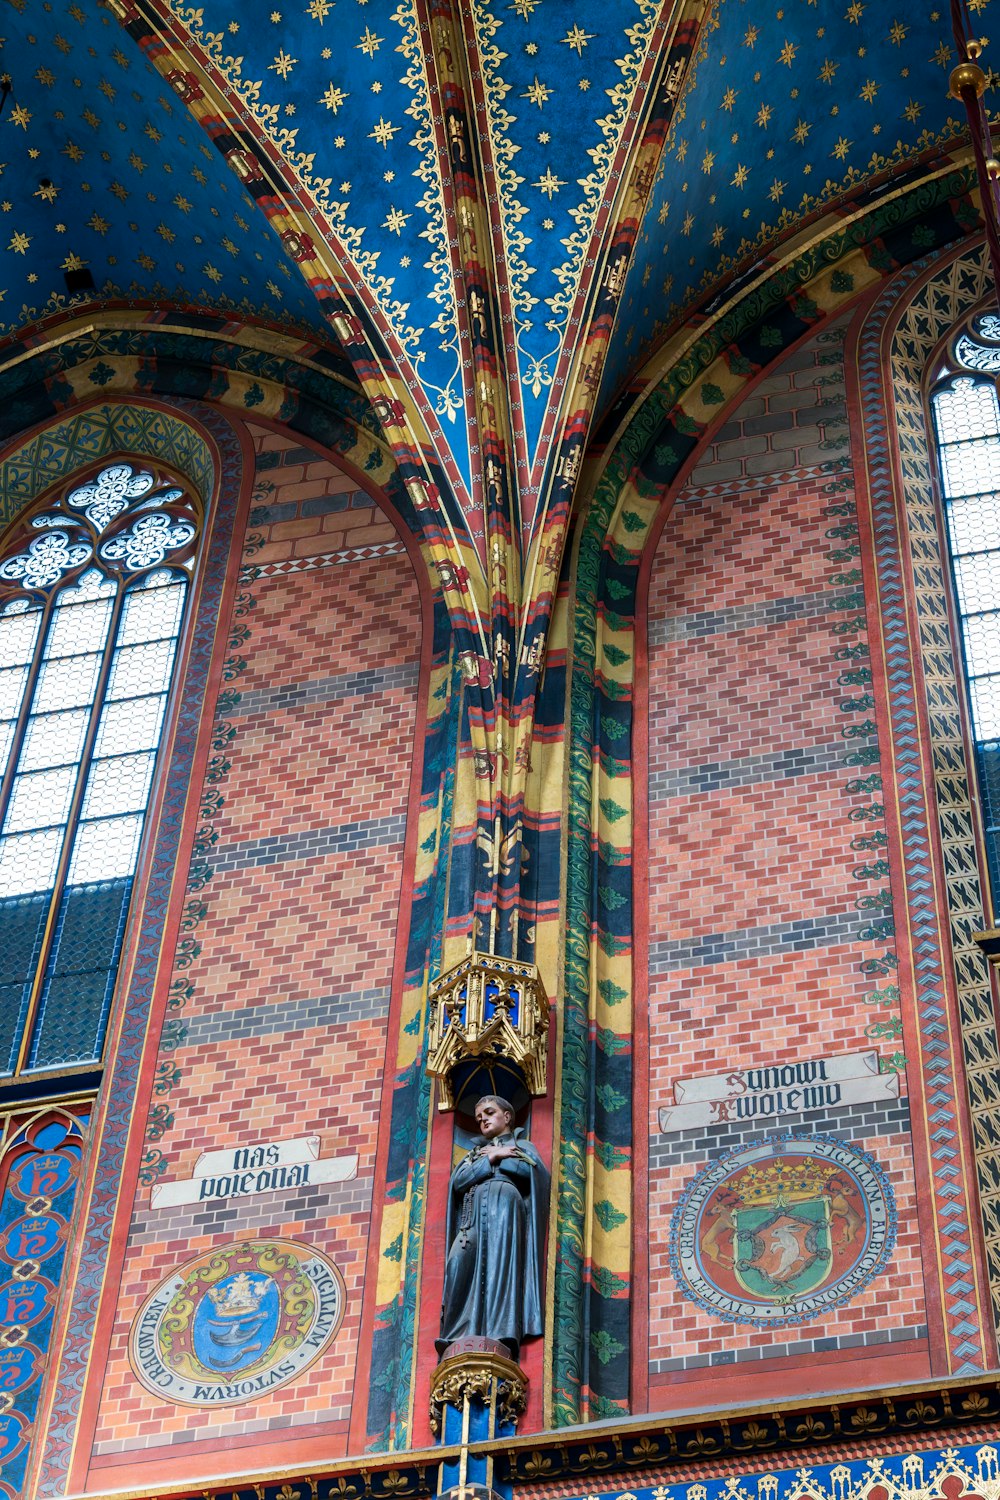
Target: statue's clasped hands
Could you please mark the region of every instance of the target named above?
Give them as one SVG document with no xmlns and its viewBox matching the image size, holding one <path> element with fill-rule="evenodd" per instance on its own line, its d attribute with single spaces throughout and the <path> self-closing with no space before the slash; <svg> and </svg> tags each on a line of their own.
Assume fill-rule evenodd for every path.
<svg viewBox="0 0 1000 1500">
<path fill-rule="evenodd" d="M 516 1158 L 522 1155 L 516 1144 L 495 1145 L 491 1144 L 485 1147 L 483 1152 L 490 1164 L 494 1166 L 504 1159 Z"/>
</svg>

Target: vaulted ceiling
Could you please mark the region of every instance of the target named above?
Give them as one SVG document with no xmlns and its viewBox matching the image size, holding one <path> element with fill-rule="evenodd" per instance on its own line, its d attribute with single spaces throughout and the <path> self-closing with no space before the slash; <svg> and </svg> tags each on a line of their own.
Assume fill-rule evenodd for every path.
<svg viewBox="0 0 1000 1500">
<path fill-rule="evenodd" d="M 850 214 L 859 196 L 893 192 L 903 171 L 932 162 L 962 129 L 961 112 L 946 95 L 952 44 L 945 0 L 585 0 L 201 0 L 8 0 L 3 65 L 12 81 L 0 120 L 0 339 L 18 335 L 72 302 L 191 309 L 272 327 L 330 348 L 345 339 L 344 309 L 357 317 L 365 338 L 351 353 L 361 380 L 390 366 L 399 372 L 456 487 L 475 488 L 482 400 L 472 382 L 490 326 L 490 357 L 524 491 L 573 406 L 570 395 L 597 321 L 604 332 L 587 379 L 604 404 L 690 311 L 778 253 L 782 242 L 821 214 Z M 971 0 L 984 29 L 1000 0 Z"/>
</svg>

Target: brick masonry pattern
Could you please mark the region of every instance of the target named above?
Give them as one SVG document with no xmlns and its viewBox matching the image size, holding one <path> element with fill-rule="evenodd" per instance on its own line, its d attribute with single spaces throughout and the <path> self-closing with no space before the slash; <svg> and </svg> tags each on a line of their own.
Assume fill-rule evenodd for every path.
<svg viewBox="0 0 1000 1500">
<path fill-rule="evenodd" d="M 237 648 L 245 665 L 227 685 L 226 721 L 231 727 L 225 778 L 205 785 L 210 800 L 221 794 L 204 860 L 212 872 L 199 895 L 205 909 L 181 975 L 192 991 L 161 1056 L 164 1069 L 177 1069 L 162 1146 L 166 1181 L 189 1177 L 201 1151 L 318 1134 L 321 1157 L 356 1153 L 359 1175 L 350 1182 L 153 1212 L 147 1187 L 138 1191 L 99 1416 L 92 1473 L 105 1475 L 148 1459 L 166 1480 L 173 1452 L 226 1444 L 228 1464 L 238 1468 L 241 1443 L 259 1453 L 270 1434 L 299 1428 L 332 1455 L 345 1450 L 354 1384 L 391 980 L 398 927 L 403 847 L 415 731 L 421 619 L 416 579 L 391 523 L 357 485 L 312 451 L 262 429 L 250 428 L 259 462 L 247 554 L 260 571 L 251 587 L 254 604 L 241 618 L 249 633 Z M 129 1328 L 144 1300 L 163 1278 L 206 1249 L 230 1245 L 248 1234 L 313 1244 L 339 1267 L 346 1284 L 346 1312 L 340 1332 L 312 1367 L 259 1402 L 217 1410 L 181 1407 L 156 1399 L 134 1377 L 126 1356 Z M 335 567 L 308 565 L 334 552 L 348 560 Z"/>
<path fill-rule="evenodd" d="M 658 543 L 649 593 L 649 1080 L 649 1405 L 726 1402 L 742 1390 L 732 1370 L 753 1361 L 760 1392 L 778 1397 L 802 1392 L 817 1355 L 879 1360 L 880 1380 L 900 1350 L 908 1373 L 929 1373 L 906 1099 L 668 1136 L 659 1135 L 657 1108 L 672 1102 L 675 1079 L 871 1049 L 872 985 L 859 964 L 883 950 L 870 940 L 871 914 L 855 904 L 870 887 L 857 881 L 866 856 L 850 847 L 852 839 L 879 827 L 848 793 L 850 751 L 870 762 L 876 745 L 871 731 L 845 715 L 857 694 L 839 682 L 845 641 L 858 657 L 858 596 L 845 598 L 846 576 L 831 576 L 831 529 L 851 498 L 839 328 L 814 338 L 758 384 L 709 445 L 680 496 Z M 886 1271 L 849 1302 L 798 1328 L 767 1330 L 718 1321 L 681 1294 L 669 1266 L 668 1229 L 679 1195 L 708 1160 L 749 1140 L 790 1129 L 800 1134 L 827 1133 L 875 1155 L 893 1185 L 899 1213 L 898 1243 Z"/>
</svg>

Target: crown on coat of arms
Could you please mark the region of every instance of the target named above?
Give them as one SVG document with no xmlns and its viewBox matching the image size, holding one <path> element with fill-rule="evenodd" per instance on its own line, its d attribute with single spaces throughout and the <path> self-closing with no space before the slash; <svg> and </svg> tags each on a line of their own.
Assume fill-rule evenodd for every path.
<svg viewBox="0 0 1000 1500">
<path fill-rule="evenodd" d="M 220 1316 L 227 1318 L 241 1318 L 256 1313 L 270 1283 L 270 1277 L 265 1277 L 258 1281 L 253 1281 L 247 1273 L 242 1272 L 226 1287 L 209 1287 L 208 1295 Z"/>
<path fill-rule="evenodd" d="M 786 1203 L 807 1201 L 823 1194 L 830 1179 L 838 1175 L 839 1168 L 813 1157 L 778 1158 L 764 1166 L 751 1165 L 744 1169 L 727 1184 L 728 1190 L 746 1206 L 760 1206 L 780 1201 Z"/>
</svg>

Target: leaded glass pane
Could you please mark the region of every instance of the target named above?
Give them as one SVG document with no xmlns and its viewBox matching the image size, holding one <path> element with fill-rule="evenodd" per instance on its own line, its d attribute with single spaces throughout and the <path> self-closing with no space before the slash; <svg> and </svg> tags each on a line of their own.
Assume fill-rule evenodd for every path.
<svg viewBox="0 0 1000 1500">
<path fill-rule="evenodd" d="M 968 675 L 973 678 L 987 675 L 1000 667 L 1000 613 L 995 611 L 966 619 L 963 624 L 966 664 Z"/>
<path fill-rule="evenodd" d="M 162 581 L 157 585 L 151 586 L 153 580 L 146 580 L 146 587 L 131 589 L 126 599 L 118 640 L 121 646 L 173 637 L 178 634 L 184 603 L 185 585 L 162 575 L 153 575 Z"/>
<path fill-rule="evenodd" d="M 10 896 L 26 894 L 51 889 L 55 876 L 62 840 L 62 829 L 50 829 L 45 831 L 14 834 L 0 839 L 0 900 Z"/>
<path fill-rule="evenodd" d="M 77 885 L 101 879 L 116 879 L 131 875 L 135 866 L 142 827 L 142 814 L 130 816 L 98 819 L 91 822 L 81 822 L 78 830 L 68 876 L 70 885 Z"/>
<path fill-rule="evenodd" d="M 173 639 L 126 647 L 116 652 L 107 691 L 108 701 L 135 697 L 163 687 L 169 682 L 175 647 Z"/>
<path fill-rule="evenodd" d="M 94 761 L 89 774 L 81 814 L 84 819 L 97 815 L 108 816 L 120 813 L 142 811 L 145 807 L 152 780 L 156 752 L 151 750 L 144 753 Z"/>
<path fill-rule="evenodd" d="M 973 721 L 977 735 L 986 740 L 1000 739 L 1000 676 L 990 676 L 973 680 L 969 685 Z"/>
<path fill-rule="evenodd" d="M 85 734 L 90 716 L 88 708 L 83 708 L 35 716 L 29 720 L 21 753 L 19 770 L 33 770 L 77 761 L 82 753 Z"/>
<path fill-rule="evenodd" d="M 128 700 L 107 704 L 101 718 L 94 754 L 101 758 L 117 754 L 124 754 L 148 748 L 157 743 L 166 699 L 162 694 L 154 697 Z"/>
<path fill-rule="evenodd" d="M 972 552 L 985 551 L 1000 545 L 1000 494 L 992 492 L 974 497 L 959 497 L 946 502 L 946 514 L 952 549 L 956 555 Z"/>
<path fill-rule="evenodd" d="M 45 650 L 46 659 L 73 658 L 87 653 L 103 651 L 112 609 L 112 599 L 106 598 L 56 607 Z"/>
<path fill-rule="evenodd" d="M 96 1060 L 100 1056 L 131 892 L 131 880 L 106 879 L 79 885 L 68 885 L 60 902 L 53 949 L 46 972 L 42 1003 L 29 1058 L 29 1068 L 38 1069 Z"/>
<path fill-rule="evenodd" d="M 34 652 L 41 620 L 41 610 L 36 606 L 21 612 L 0 614 L 0 661 L 5 667 L 24 666 L 30 663 Z"/>
<path fill-rule="evenodd" d="M 14 833 L 36 828 L 44 828 L 62 824 L 66 819 L 76 778 L 77 766 L 64 767 L 18 775 L 14 781 L 4 828 L 5 833 Z"/>
<path fill-rule="evenodd" d="M 95 653 L 87 655 L 44 662 L 39 677 L 32 708 L 34 714 L 93 704 L 103 655 Z"/>
<path fill-rule="evenodd" d="M 28 675 L 28 666 L 0 670 L 0 720 L 13 719 L 17 714 Z"/>
<path fill-rule="evenodd" d="M 956 557 L 954 564 L 955 579 L 960 611 L 964 614 L 977 614 L 996 606 L 1000 601 L 1000 588 L 997 569 L 1000 564 L 1000 555 L 997 551 Z"/>
<path fill-rule="evenodd" d="M 937 394 L 934 402 L 939 444 L 944 445 L 967 442 L 996 434 L 999 426 L 997 396 L 992 383 L 968 378 L 956 378 L 948 387 Z M 967 492 L 959 488 L 958 493 Z"/>
<path fill-rule="evenodd" d="M 950 445 L 942 448 L 940 456 L 946 495 L 972 495 L 1000 488 L 1000 437 L 992 436 L 975 442 Z"/>
</svg>

